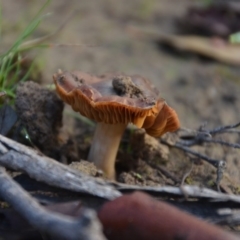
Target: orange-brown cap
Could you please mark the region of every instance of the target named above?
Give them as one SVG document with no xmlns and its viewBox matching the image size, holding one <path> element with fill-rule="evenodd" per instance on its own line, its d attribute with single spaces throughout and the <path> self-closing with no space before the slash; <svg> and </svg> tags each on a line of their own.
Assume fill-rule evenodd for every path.
<svg viewBox="0 0 240 240">
<path fill-rule="evenodd" d="M 117 75 L 109 74 L 98 77 L 78 71 L 71 72 L 64 72 L 60 71 L 53 76 L 57 91 L 62 99 L 67 103 L 71 105 L 74 110 L 81 113 L 82 115 L 98 122 L 103 122 L 108 124 L 125 123 L 132 123 L 141 128 L 141 127 L 145 128 L 148 133 L 153 136 L 160 136 L 164 133 L 170 131 L 176 131 L 179 127 L 179 121 L 176 112 L 166 104 L 165 100 L 159 97 L 158 92 L 151 82 L 144 78 L 137 75 L 132 76 L 122 75 Z"/>
</svg>

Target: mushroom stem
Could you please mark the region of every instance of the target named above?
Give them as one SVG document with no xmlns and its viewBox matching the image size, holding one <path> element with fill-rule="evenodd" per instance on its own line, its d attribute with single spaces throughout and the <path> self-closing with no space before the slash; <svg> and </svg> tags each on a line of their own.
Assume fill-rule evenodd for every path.
<svg viewBox="0 0 240 240">
<path fill-rule="evenodd" d="M 115 161 L 120 142 L 123 133 L 126 128 L 127 124 L 115 124 L 97 123 L 97 127 L 96 128 L 88 158 L 89 161 L 94 162 L 97 168 L 102 169 L 108 179 L 115 179 Z"/>
</svg>

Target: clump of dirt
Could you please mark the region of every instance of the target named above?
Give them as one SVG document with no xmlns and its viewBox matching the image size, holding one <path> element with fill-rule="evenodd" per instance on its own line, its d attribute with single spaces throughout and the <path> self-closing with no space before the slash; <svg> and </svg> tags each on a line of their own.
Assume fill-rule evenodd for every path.
<svg viewBox="0 0 240 240">
<path fill-rule="evenodd" d="M 143 91 L 132 82 L 131 77 L 125 76 L 118 76 L 114 78 L 112 82 L 113 89 L 117 92 L 118 95 L 122 96 L 126 96 L 131 98 L 135 98 L 144 99 L 144 96 Z"/>
<path fill-rule="evenodd" d="M 98 175 L 98 170 L 94 164 L 90 162 L 83 160 L 79 161 L 81 162 L 72 162 L 69 166 L 74 169 L 84 173 L 86 174 L 94 177 Z"/>
<path fill-rule="evenodd" d="M 70 138 L 61 132 L 62 122 L 63 102 L 57 97 L 56 93 L 42 87 L 38 84 L 32 81 L 28 81 L 18 85 L 16 93 L 16 100 L 15 102 L 16 110 L 21 122 L 21 125 L 26 129 L 30 139 L 31 143 L 38 148 L 45 154 L 66 163 L 66 159 L 77 159 L 74 143 Z"/>
<path fill-rule="evenodd" d="M 166 165 L 168 161 L 169 153 L 169 148 L 161 144 L 157 139 L 150 136 L 142 129 L 134 129 L 128 128 L 124 134 L 117 157 L 116 167 L 118 174 L 117 180 L 122 183 L 139 185 L 148 186 L 153 186 L 167 184 L 173 184 L 174 182 L 166 177 L 162 174 L 158 167 Z"/>
<path fill-rule="evenodd" d="M 167 162 L 169 154 L 169 150 L 168 146 L 162 145 L 156 138 L 152 137 L 149 135 L 147 135 L 143 129 L 137 129 L 132 135 L 130 141 L 131 146 L 134 159 L 135 158 L 140 158 L 144 160 L 145 159 L 149 164 L 153 163 L 154 164 L 163 164 Z"/>
</svg>

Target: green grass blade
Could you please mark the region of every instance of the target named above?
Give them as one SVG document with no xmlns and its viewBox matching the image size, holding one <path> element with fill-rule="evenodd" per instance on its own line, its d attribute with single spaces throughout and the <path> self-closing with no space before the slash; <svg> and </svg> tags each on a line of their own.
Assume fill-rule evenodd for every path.
<svg viewBox="0 0 240 240">
<path fill-rule="evenodd" d="M 27 80 L 31 73 L 35 65 L 35 61 L 33 61 L 28 69 L 28 70 L 22 79 L 21 79 L 17 82 L 25 82 Z M 15 91 L 17 87 L 16 83 L 11 89 L 11 91 Z"/>
<path fill-rule="evenodd" d="M 19 75 L 22 65 L 22 60 L 21 53 L 24 51 L 28 51 L 32 49 L 37 48 L 49 47 L 49 44 L 44 44 L 35 40 L 36 41 L 28 41 L 31 43 L 33 42 L 33 44 L 26 44 L 24 45 L 26 39 L 31 36 L 31 35 L 36 29 L 39 25 L 43 19 L 50 14 L 41 15 L 43 11 L 52 0 L 47 0 L 40 9 L 29 24 L 27 26 L 17 38 L 12 45 L 7 51 L 0 55 L 0 91 L 4 91 L 10 99 L 8 100 L 12 103 L 14 103 L 16 87 L 19 82 L 23 82 L 29 79 L 29 77 L 33 70 L 35 65 L 34 60 L 30 65 L 21 80 Z M 0 39 L 1 37 L 1 24 L 2 16 L 1 5 L 0 7 Z"/>
<path fill-rule="evenodd" d="M 25 39 L 31 35 L 36 28 L 37 28 L 41 21 L 46 15 L 44 16 L 40 16 L 40 15 L 42 12 L 51 1 L 52 0 L 47 0 L 45 3 L 35 16 L 31 22 L 25 29 L 15 42 L 6 53 L 2 54 L 1 57 L 3 57 L 8 56 L 10 52 L 16 52 L 18 48 Z"/>
<path fill-rule="evenodd" d="M 18 53 L 17 61 L 10 66 L 9 68 L 9 72 L 13 70 L 13 68 L 17 68 L 16 69 L 14 72 L 14 74 L 11 79 L 10 78 L 8 82 L 7 85 L 4 85 L 4 87 L 10 87 L 16 82 L 17 82 L 18 75 L 20 71 L 22 58 L 20 54 Z"/>
</svg>

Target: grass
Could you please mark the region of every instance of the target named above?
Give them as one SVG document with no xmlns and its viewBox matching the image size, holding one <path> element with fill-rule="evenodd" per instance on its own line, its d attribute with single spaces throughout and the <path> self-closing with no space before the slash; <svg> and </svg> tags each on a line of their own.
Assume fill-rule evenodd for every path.
<svg viewBox="0 0 240 240">
<path fill-rule="evenodd" d="M 43 11 L 52 0 L 47 0 L 37 13 L 33 19 L 14 42 L 9 49 L 0 55 L 0 93 L 7 95 L 10 100 L 14 103 L 16 88 L 18 83 L 26 81 L 34 68 L 35 64 L 34 63 L 34 59 L 26 71 L 21 75 L 22 70 L 22 66 L 25 60 L 24 55 L 25 52 L 33 49 L 46 46 L 40 42 L 42 41 L 36 41 L 32 40 L 27 42 L 26 41 L 33 33 L 37 29 L 43 18 L 47 16 L 42 14 Z M 1 39 L 1 29 L 2 15 L 0 12 L 0 41 Z"/>
</svg>

